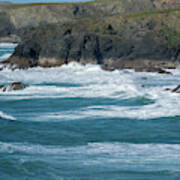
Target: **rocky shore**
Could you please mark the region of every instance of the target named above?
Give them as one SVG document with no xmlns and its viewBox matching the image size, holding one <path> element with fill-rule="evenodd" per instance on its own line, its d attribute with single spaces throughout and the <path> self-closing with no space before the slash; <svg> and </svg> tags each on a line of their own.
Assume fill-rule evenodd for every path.
<svg viewBox="0 0 180 180">
<path fill-rule="evenodd" d="M 160 0 L 138 0 L 134 1 L 116 0 L 110 1 L 98 0 L 93 2 L 81 3 L 57 4 L 46 4 L 8 5 L 4 8 L 0 4 L 0 26 L 0 40 L 6 40 L 9 42 L 19 42 L 13 55 L 3 63 L 9 65 L 14 68 L 27 68 L 39 66 L 44 67 L 50 67 L 59 66 L 74 61 L 84 64 L 100 64 L 104 70 L 109 70 L 129 68 L 133 68 L 137 71 L 147 71 L 151 72 L 156 71 L 162 73 L 158 68 L 176 68 L 180 63 L 180 3 L 176 0 L 168 0 L 164 1 Z"/>
</svg>

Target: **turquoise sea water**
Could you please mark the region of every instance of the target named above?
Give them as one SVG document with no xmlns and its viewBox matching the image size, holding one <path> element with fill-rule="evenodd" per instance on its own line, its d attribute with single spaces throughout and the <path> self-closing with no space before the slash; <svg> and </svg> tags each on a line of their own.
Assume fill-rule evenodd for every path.
<svg viewBox="0 0 180 180">
<path fill-rule="evenodd" d="M 4 60 L 5 60 L 10 57 L 10 56 L 13 52 L 16 45 L 16 44 L 1 43 L 0 44 L 0 62 Z"/>
<path fill-rule="evenodd" d="M 165 88 L 174 88 L 179 84 L 180 76 L 180 70 L 172 70 L 173 75 L 160 75 L 153 73 L 136 73 L 129 70 L 109 72 L 102 71 L 98 66 L 92 65 L 82 66 L 75 63 L 68 64 L 70 65 L 49 69 L 37 68 L 26 70 L 17 70 L 13 71 L 6 69 L 0 72 L 0 84 L 4 84 L 16 81 L 24 82 L 28 87 L 22 91 L 12 92 L 0 92 L 0 180 L 162 180 L 180 180 L 180 95 L 164 91 Z M 9 44 L 0 44 L 0 58 L 13 52 L 14 45 Z"/>
</svg>

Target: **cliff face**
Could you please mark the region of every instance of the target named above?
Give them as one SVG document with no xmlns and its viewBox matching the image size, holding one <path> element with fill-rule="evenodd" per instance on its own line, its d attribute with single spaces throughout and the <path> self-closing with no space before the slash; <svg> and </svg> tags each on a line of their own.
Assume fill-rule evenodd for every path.
<svg viewBox="0 0 180 180">
<path fill-rule="evenodd" d="M 81 19 L 102 17 L 107 17 L 111 16 L 126 15 L 132 13 L 139 13 L 147 11 L 168 8 L 176 8 L 180 7 L 179 0 L 110 0 L 95 0 L 97 1 L 82 3 L 48 3 L 24 4 L 20 4 L 0 3 L 0 22 L 1 28 L 6 26 L 10 24 L 14 28 L 9 27 L 11 34 L 17 34 L 21 32 L 21 30 L 27 27 L 37 27 L 41 25 L 49 24 L 70 22 L 74 20 Z M 8 35 L 0 32 L 0 37 Z"/>
<path fill-rule="evenodd" d="M 143 12 L 149 10 L 156 9 L 179 8 L 180 4 L 179 0 L 110 0 L 95 0 L 97 1 L 82 3 L 47 3 L 25 4 L 18 4 L 0 3 L 0 12 L 6 12 L 10 16 L 11 20 L 17 28 L 32 25 L 38 25 L 41 23 L 47 23 L 62 22 L 68 20 L 66 19 L 72 20 L 72 18 L 88 17 L 90 16 L 97 17 L 98 14 L 103 17 L 112 15 L 134 13 L 138 13 Z"/>
<path fill-rule="evenodd" d="M 9 15 L 5 12 L 0 12 L 0 37 L 4 37 L 9 35 L 13 33 L 15 29 L 14 26 L 10 20 L 10 19 Z"/>
<path fill-rule="evenodd" d="M 12 57 L 7 62 L 20 68 L 25 68 L 37 66 L 37 65 L 45 67 L 57 66 L 74 61 L 80 62 L 84 64 L 88 63 L 101 64 L 105 69 L 124 68 L 136 68 L 156 66 L 167 67 L 173 67 L 179 63 L 180 59 L 180 11 L 178 4 L 174 5 L 177 1 L 147 0 L 116 0 L 112 1 L 104 0 L 99 0 L 94 2 L 74 4 L 59 4 L 53 5 L 48 4 L 44 5 L 40 4 L 22 5 L 8 5 L 5 15 L 11 30 L 9 34 L 15 34 L 21 38 L 21 42 L 17 47 Z"/>
<path fill-rule="evenodd" d="M 70 21 L 75 20 L 80 18 L 101 17 L 120 14 L 142 12 L 142 11 L 154 9 L 153 3 L 149 0 L 115 0 L 111 1 L 103 0 L 99 0 L 94 2 L 80 3 L 65 3 L 67 4 L 60 3 L 54 4 L 56 3 L 38 4 L 0 4 L 0 12 L 5 12 L 10 17 L 10 21 L 18 30 L 27 27 L 36 27 L 43 24 L 49 24 L 61 22 L 61 23 Z M 3 22 L 0 23 L 3 24 Z"/>
</svg>

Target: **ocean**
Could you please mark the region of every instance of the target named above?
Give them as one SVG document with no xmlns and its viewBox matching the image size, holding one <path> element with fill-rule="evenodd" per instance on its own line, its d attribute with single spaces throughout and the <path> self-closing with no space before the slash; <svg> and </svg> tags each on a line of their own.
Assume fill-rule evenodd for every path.
<svg viewBox="0 0 180 180">
<path fill-rule="evenodd" d="M 0 180 L 180 180 L 180 94 L 173 93 L 163 90 L 167 88 L 174 88 L 180 84 L 180 69 L 170 70 L 174 75 L 160 75 L 156 73 L 138 73 L 131 70 L 125 70 L 110 72 L 101 70 L 99 66 L 95 65 L 89 65 L 83 66 L 76 63 L 72 63 L 61 67 L 51 68 L 41 68 L 39 67 L 26 70 L 16 70 L 12 71 L 7 68 L 0 72 L 0 85 L 19 81 L 24 83 L 28 86 L 24 90 L 7 92 L 0 91 Z M 0 45 L 0 61 L 4 60 L 12 54 L 16 45 L 4 43 Z"/>
</svg>

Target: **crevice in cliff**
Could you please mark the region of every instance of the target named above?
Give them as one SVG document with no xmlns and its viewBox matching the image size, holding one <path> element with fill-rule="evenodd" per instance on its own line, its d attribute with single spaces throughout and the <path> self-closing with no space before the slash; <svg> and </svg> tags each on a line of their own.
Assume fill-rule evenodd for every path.
<svg viewBox="0 0 180 180">
<path fill-rule="evenodd" d="M 68 64 L 68 61 L 71 49 L 72 45 L 72 42 L 70 41 L 68 41 L 68 38 L 66 42 L 67 44 L 66 51 L 67 49 L 65 58 L 64 63 L 67 64 Z M 70 39 L 72 38 L 70 37 L 69 37 Z"/>
<path fill-rule="evenodd" d="M 100 38 L 96 37 L 96 42 L 95 55 L 97 60 L 97 64 L 103 64 L 103 59 L 102 55 L 100 51 L 100 46 L 99 39 Z"/>
</svg>

